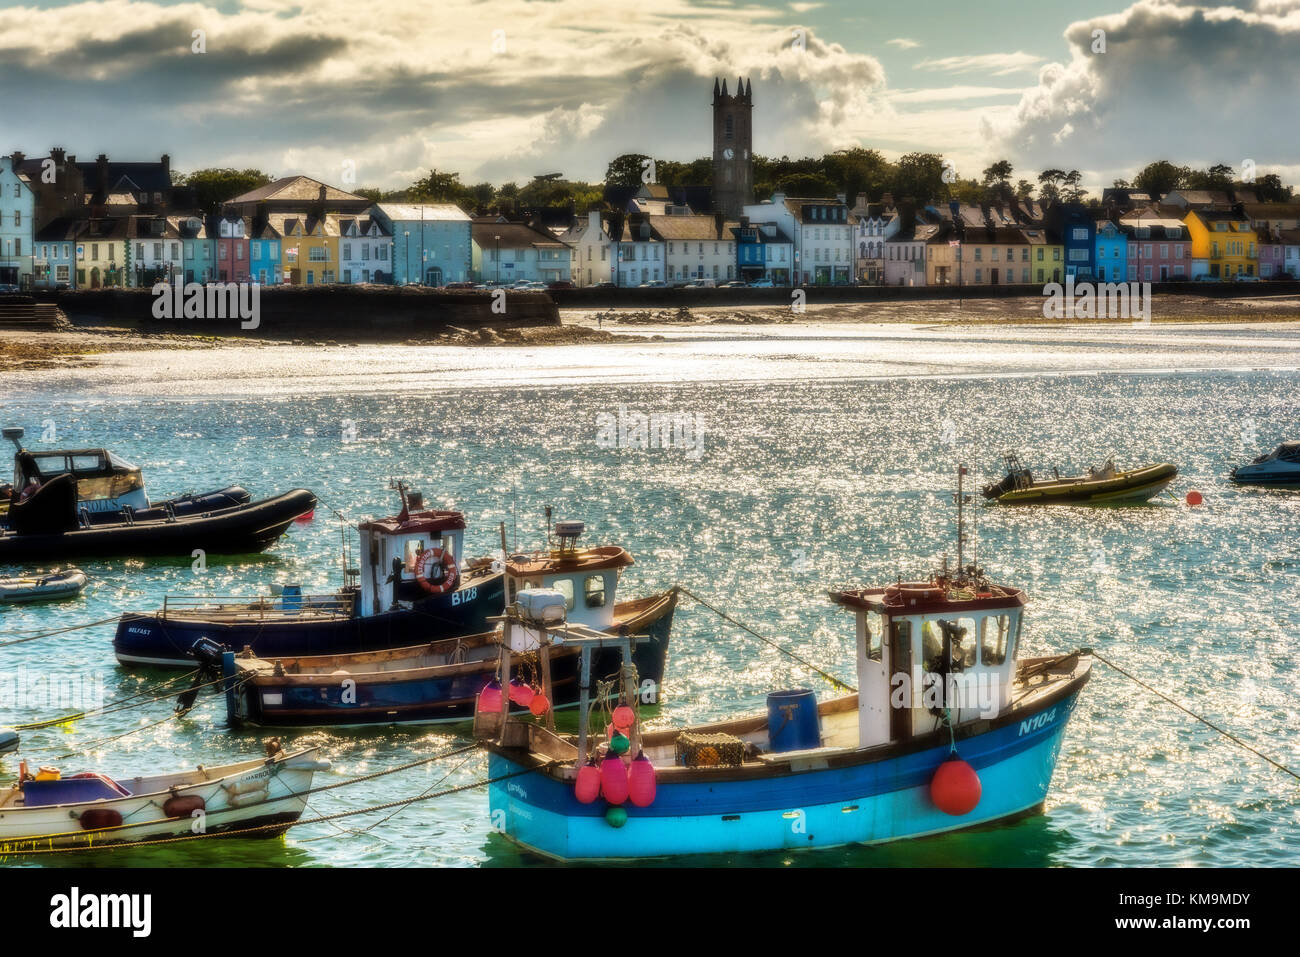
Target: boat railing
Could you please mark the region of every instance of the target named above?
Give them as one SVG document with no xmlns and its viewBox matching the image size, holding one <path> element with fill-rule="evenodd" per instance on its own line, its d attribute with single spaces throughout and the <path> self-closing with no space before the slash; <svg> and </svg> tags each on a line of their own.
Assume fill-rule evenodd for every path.
<svg viewBox="0 0 1300 957">
<path fill-rule="evenodd" d="M 349 595 L 332 594 L 324 595 L 304 595 L 298 596 L 164 596 L 160 617 L 165 619 L 169 617 L 187 618 L 206 615 L 255 619 L 282 618 L 288 615 L 303 615 L 315 618 L 351 618 L 354 610 L 354 598 Z"/>
</svg>

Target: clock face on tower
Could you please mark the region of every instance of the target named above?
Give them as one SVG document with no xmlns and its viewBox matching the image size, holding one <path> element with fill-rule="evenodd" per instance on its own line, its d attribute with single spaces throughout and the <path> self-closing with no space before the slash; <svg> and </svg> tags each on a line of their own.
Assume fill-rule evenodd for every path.
<svg viewBox="0 0 1300 957">
<path fill-rule="evenodd" d="M 724 159 L 728 160 L 732 160 L 734 157 L 734 150 L 729 147 L 723 150 L 723 155 Z"/>
</svg>

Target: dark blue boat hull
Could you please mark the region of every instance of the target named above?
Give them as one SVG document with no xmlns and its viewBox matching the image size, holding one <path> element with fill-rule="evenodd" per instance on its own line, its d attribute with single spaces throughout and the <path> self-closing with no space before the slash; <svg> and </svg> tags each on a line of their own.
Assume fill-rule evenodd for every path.
<svg viewBox="0 0 1300 957">
<path fill-rule="evenodd" d="M 188 654 L 198 638 L 207 638 L 237 653 L 249 646 L 258 657 L 271 658 L 353 653 L 408 646 L 490 630 L 488 616 L 502 613 L 504 601 L 502 573 L 475 582 L 474 588 L 421 599 L 411 607 L 363 617 L 309 620 L 275 619 L 264 621 L 231 622 L 165 618 L 157 614 L 124 614 L 118 624 L 113 643 L 116 657 L 122 665 L 194 668 L 194 659 Z"/>
<path fill-rule="evenodd" d="M 406 681 L 368 682 L 365 674 L 349 675 L 350 682 L 335 681 L 307 685 L 260 677 L 257 683 L 239 681 L 232 655 L 226 655 L 224 670 L 228 682 L 226 692 L 228 722 L 233 726 L 285 727 L 350 726 L 380 724 L 454 722 L 472 719 L 477 695 L 498 669 L 495 654 L 490 659 L 447 668 L 449 674 L 428 676 Z M 647 704 L 657 702 L 663 681 L 676 602 L 676 593 L 667 593 L 666 600 L 635 624 L 635 632 L 651 639 L 639 645 L 633 659 L 642 685 L 642 700 Z M 575 704 L 579 698 L 577 654 L 552 653 L 552 694 L 557 708 Z M 611 648 L 593 655 L 592 676 L 616 674 L 622 661 L 620 652 Z"/>
</svg>

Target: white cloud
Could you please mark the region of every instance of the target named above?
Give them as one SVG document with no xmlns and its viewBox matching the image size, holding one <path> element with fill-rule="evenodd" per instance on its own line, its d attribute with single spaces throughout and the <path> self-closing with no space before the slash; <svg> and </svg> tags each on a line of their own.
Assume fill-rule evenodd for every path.
<svg viewBox="0 0 1300 957">
<path fill-rule="evenodd" d="M 1010 53 L 1002 53 L 956 56 L 923 60 L 916 65 L 916 69 L 927 69 L 955 73 L 969 73 L 973 72 L 988 73 L 995 76 L 1002 76 L 1020 72 L 1033 72 L 1043 61 L 1045 57 L 1021 51 Z"/>
<path fill-rule="evenodd" d="M 887 40 L 887 44 L 902 50 L 914 49 L 921 46 L 920 42 L 913 39 L 900 37 Z"/>
</svg>

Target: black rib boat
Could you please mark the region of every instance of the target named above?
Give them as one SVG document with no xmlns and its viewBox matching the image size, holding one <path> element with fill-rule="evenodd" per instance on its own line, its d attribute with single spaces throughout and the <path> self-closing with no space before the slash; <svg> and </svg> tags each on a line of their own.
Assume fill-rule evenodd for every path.
<svg viewBox="0 0 1300 957">
<path fill-rule="evenodd" d="M 0 533 L 0 562 L 20 563 L 59 560 L 77 557 L 140 556 L 168 556 L 191 557 L 196 549 L 208 555 L 246 554 L 262 551 L 282 535 L 294 519 L 313 511 L 317 500 L 312 492 L 299 489 L 262 501 L 182 515 L 164 507 L 159 514 L 139 515 L 125 508 L 111 524 L 100 515 L 93 522 L 79 506 L 76 478 L 71 473 L 52 478 L 22 501 L 11 502 L 7 529 Z"/>
</svg>

